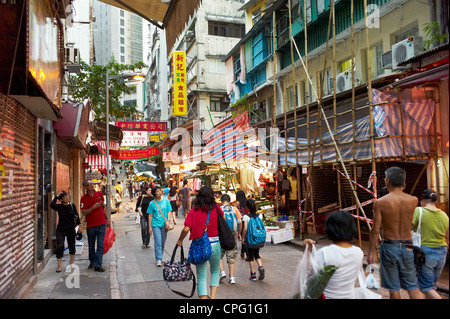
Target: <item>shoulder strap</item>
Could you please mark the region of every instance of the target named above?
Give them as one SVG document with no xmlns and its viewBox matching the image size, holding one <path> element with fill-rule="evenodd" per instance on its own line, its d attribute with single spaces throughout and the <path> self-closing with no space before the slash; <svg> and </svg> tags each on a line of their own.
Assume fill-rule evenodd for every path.
<svg viewBox="0 0 450 319">
<path fill-rule="evenodd" d="M 157 203 L 156 199 L 155 198 L 154 203 L 155 203 L 163 218 L 166 223 L 167 221 L 167 220 L 161 210 L 158 204 Z"/>
<path fill-rule="evenodd" d="M 422 211 L 422 207 L 419 207 L 419 222 L 417 230 L 417 233 L 421 234 L 420 233 L 421 229 L 421 225 Z"/>
</svg>

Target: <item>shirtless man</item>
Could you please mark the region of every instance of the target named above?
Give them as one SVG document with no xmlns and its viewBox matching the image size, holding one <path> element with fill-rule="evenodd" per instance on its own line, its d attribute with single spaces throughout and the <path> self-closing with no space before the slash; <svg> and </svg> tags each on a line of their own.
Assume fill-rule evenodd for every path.
<svg viewBox="0 0 450 319">
<path fill-rule="evenodd" d="M 412 222 L 415 208 L 417 207 L 418 199 L 403 192 L 405 187 L 406 173 L 402 168 L 396 167 L 392 167 L 385 171 L 385 181 L 386 187 L 389 193 L 376 201 L 373 207 L 374 212 L 373 225 L 370 235 L 369 244 L 369 250 L 367 258 L 368 264 L 373 264 L 376 251 L 376 244 L 380 234 L 380 228 L 382 228 L 383 239 L 380 245 L 380 268 L 381 286 L 389 290 L 391 299 L 400 299 L 400 288 L 407 290 L 411 299 L 419 299 L 423 298 L 417 286 L 416 270 L 415 270 L 411 236 Z"/>
</svg>

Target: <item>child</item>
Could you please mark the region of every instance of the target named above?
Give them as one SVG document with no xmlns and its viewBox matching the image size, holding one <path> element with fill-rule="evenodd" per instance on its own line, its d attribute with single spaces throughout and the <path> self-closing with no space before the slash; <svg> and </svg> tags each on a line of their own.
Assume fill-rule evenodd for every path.
<svg viewBox="0 0 450 319">
<path fill-rule="evenodd" d="M 238 235 L 238 240 L 242 239 L 239 233 L 239 225 L 241 222 L 242 217 L 238 209 L 230 205 L 230 196 L 227 194 L 225 194 L 220 197 L 221 203 L 221 208 L 227 218 L 227 222 L 231 229 L 236 240 L 236 235 Z M 234 271 L 237 253 L 237 244 L 233 250 L 226 251 L 223 249 L 221 250 L 220 269 L 221 270 L 220 277 L 221 282 L 227 275 L 223 269 L 223 263 L 222 258 L 226 253 L 226 257 L 229 270 L 229 284 L 235 284 L 235 280 Z"/>
<path fill-rule="evenodd" d="M 255 261 L 257 262 L 259 275 L 259 280 L 263 280 L 265 277 L 265 270 L 263 267 L 262 261 L 259 252 L 260 248 L 248 247 L 248 259 L 251 273 L 249 279 L 256 282 L 256 272 L 254 268 Z M 249 213 L 244 216 L 242 220 L 244 225 L 242 236 L 242 240 L 243 244 L 247 242 L 247 238 L 248 226 L 251 218 L 259 218 L 257 212 L 255 201 L 252 199 L 247 199 L 246 204 L 247 210 L 248 208 Z"/>
</svg>

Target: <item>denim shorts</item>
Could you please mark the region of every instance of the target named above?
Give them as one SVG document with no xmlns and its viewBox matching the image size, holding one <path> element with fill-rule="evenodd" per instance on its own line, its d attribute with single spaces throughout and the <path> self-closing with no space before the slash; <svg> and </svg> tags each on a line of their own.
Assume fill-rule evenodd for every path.
<svg viewBox="0 0 450 319">
<path fill-rule="evenodd" d="M 436 290 L 436 283 L 439 279 L 445 266 L 447 253 L 447 246 L 431 247 L 421 246 L 426 256 L 426 262 L 424 266 L 418 271 L 418 282 L 420 290 L 424 292 L 431 290 Z"/>
<path fill-rule="evenodd" d="M 401 289 L 408 290 L 417 289 L 417 282 L 416 271 L 414 263 L 414 257 L 412 243 L 408 241 L 390 240 L 383 239 L 380 246 L 380 268 L 381 286 L 390 291 L 397 291 Z"/>
</svg>

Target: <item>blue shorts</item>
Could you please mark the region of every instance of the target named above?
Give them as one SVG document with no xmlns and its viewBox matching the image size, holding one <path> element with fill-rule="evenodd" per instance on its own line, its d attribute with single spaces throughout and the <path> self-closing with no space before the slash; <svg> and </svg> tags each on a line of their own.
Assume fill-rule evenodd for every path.
<svg viewBox="0 0 450 319">
<path fill-rule="evenodd" d="M 383 239 L 380 246 L 380 268 L 381 286 L 390 291 L 397 291 L 401 289 L 408 290 L 417 289 L 417 282 L 416 271 L 414 263 L 414 257 L 412 245 L 411 241 L 389 240 Z"/>
<path fill-rule="evenodd" d="M 418 271 L 418 281 L 419 287 L 422 292 L 426 292 L 430 290 L 436 290 L 436 283 L 439 279 L 442 273 L 444 267 L 446 263 L 447 250 L 447 246 L 435 247 L 431 247 L 421 246 L 426 256 L 426 262 L 424 266 Z"/>
</svg>

